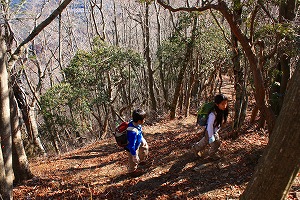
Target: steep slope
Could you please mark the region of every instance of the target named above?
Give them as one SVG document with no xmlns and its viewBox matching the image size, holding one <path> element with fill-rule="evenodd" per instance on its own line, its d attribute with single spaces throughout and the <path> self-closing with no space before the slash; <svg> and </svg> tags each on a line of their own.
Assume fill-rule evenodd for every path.
<svg viewBox="0 0 300 200">
<path fill-rule="evenodd" d="M 195 125 L 195 116 L 170 121 L 166 120 L 151 126 L 144 126 L 145 135 L 150 147 L 150 154 L 148 164 L 142 167 L 146 172 L 139 177 L 131 178 L 126 173 L 126 157 L 124 152 L 118 147 L 112 139 L 97 142 L 63 155 L 46 159 L 31 160 L 31 169 L 36 177 L 14 188 L 14 199 L 21 199 L 144 199 L 237 199 L 244 189 L 251 176 L 264 148 L 267 143 L 267 136 L 263 131 L 254 131 L 255 125 L 245 127 L 236 140 L 228 139 L 226 131 L 222 133 L 222 159 L 215 161 L 197 157 L 189 152 L 191 144 L 199 140 L 201 131 Z M 300 189 L 299 176 L 290 193 L 289 199 L 296 199 Z"/>
</svg>

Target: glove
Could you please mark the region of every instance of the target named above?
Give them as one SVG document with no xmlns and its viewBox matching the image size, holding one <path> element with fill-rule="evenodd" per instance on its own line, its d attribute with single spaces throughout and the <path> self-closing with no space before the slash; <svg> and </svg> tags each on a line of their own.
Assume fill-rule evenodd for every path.
<svg viewBox="0 0 300 200">
<path fill-rule="evenodd" d="M 209 139 L 209 144 L 213 143 L 215 140 L 215 136 L 213 134 Z"/>
<path fill-rule="evenodd" d="M 140 159 L 139 159 L 138 155 L 133 155 L 132 158 L 134 163 L 139 163 Z"/>
</svg>

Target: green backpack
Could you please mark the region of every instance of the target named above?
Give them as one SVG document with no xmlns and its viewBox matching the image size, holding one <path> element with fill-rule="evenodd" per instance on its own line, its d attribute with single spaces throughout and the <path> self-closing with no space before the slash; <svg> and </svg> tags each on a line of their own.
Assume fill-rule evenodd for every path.
<svg viewBox="0 0 300 200">
<path fill-rule="evenodd" d="M 213 102 L 207 102 L 209 103 L 204 103 L 200 108 L 197 113 L 197 124 L 199 124 L 201 126 L 206 126 L 207 124 L 208 117 L 210 112 L 212 112 L 214 109 L 215 103 Z"/>
</svg>

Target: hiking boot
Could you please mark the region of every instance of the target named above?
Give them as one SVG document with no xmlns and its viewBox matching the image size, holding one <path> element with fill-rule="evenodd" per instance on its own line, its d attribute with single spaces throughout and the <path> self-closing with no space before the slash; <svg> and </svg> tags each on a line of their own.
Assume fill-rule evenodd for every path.
<svg viewBox="0 0 300 200">
<path fill-rule="evenodd" d="M 145 172 L 139 169 L 137 169 L 134 171 L 129 173 L 129 176 L 134 178 L 137 177 L 141 176 L 141 175 Z"/>
<path fill-rule="evenodd" d="M 146 160 L 148 161 L 143 161 L 139 163 L 139 169 L 144 170 L 144 172 L 148 170 L 153 164 L 153 160 Z"/>
<path fill-rule="evenodd" d="M 204 159 L 208 157 L 208 153 L 207 150 L 201 150 L 203 151 L 199 151 L 198 154 L 199 157 Z"/>
<path fill-rule="evenodd" d="M 196 155 L 198 155 L 199 151 L 198 152 L 197 148 L 195 144 L 193 146 L 192 144 L 191 151 L 192 153 Z"/>
<path fill-rule="evenodd" d="M 142 161 L 138 164 L 142 166 L 148 165 L 147 164 L 147 162 L 146 161 Z"/>
</svg>

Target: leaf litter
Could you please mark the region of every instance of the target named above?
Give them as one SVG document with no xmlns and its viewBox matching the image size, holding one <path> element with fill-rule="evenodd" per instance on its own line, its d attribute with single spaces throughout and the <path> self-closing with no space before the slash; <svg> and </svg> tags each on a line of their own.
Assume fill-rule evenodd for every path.
<svg viewBox="0 0 300 200">
<path fill-rule="evenodd" d="M 165 120 L 153 125 L 145 125 L 143 129 L 145 137 L 149 145 L 149 159 L 145 166 L 140 167 L 145 171 L 141 176 L 133 178 L 127 175 L 126 160 L 126 153 L 116 145 L 112 138 L 96 142 L 59 156 L 46 158 L 41 157 L 30 161 L 30 167 L 35 177 L 21 184 L 14 187 L 13 192 L 14 198 L 19 200 L 40 199 L 153 199 L 161 200 L 172 199 L 238 199 L 244 190 L 253 173 L 256 166 L 268 141 L 268 136 L 266 132 L 256 131 L 255 125 L 244 125 L 236 139 L 231 139 L 229 130 L 220 133 L 222 139 L 221 148 L 221 159 L 214 161 L 198 157 L 190 152 L 191 145 L 201 139 L 201 130 L 195 126 L 196 117 L 192 115 L 186 118 L 179 118 L 171 121 Z M 300 185 L 300 178 L 298 173 L 287 199 L 299 199 Z"/>
</svg>

